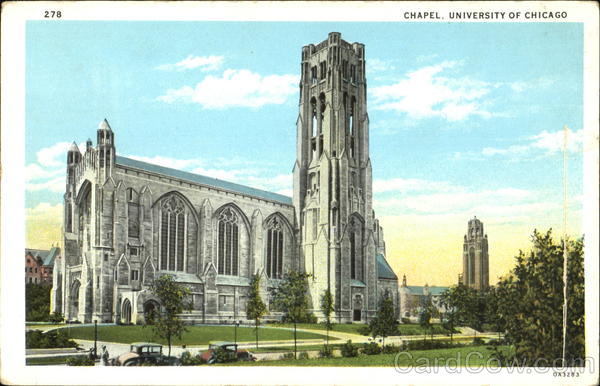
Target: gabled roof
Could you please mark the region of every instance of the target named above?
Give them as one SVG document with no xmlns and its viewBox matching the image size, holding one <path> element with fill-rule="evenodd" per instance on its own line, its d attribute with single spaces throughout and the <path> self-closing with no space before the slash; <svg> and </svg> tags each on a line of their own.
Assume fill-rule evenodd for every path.
<svg viewBox="0 0 600 386">
<path fill-rule="evenodd" d="M 25 249 L 26 254 L 30 254 L 32 257 L 41 260 L 43 266 L 49 266 L 53 265 L 55 259 L 60 253 L 60 248 L 56 247 L 52 247 L 50 250 L 30 249 Z"/>
<path fill-rule="evenodd" d="M 383 254 L 377 254 L 376 258 L 377 262 L 377 268 L 378 278 L 383 279 L 394 279 L 398 280 L 396 275 L 388 263 Z"/>
<path fill-rule="evenodd" d="M 440 295 L 444 292 L 449 289 L 449 287 L 437 286 L 432 286 L 428 287 L 430 296 L 431 295 L 435 295 L 434 296 Z M 409 291 L 410 294 L 415 295 L 421 295 L 421 296 L 425 295 L 424 292 L 425 286 L 406 286 L 406 287 Z"/>
<path fill-rule="evenodd" d="M 254 188 L 222 180 L 210 177 L 192 173 L 152 164 L 120 156 L 116 156 L 116 163 L 122 166 L 141 170 L 153 173 L 189 181 L 198 184 L 216 188 L 241 194 L 260 198 L 271 201 L 277 202 L 286 205 L 292 205 L 292 198 L 283 195 Z"/>
</svg>

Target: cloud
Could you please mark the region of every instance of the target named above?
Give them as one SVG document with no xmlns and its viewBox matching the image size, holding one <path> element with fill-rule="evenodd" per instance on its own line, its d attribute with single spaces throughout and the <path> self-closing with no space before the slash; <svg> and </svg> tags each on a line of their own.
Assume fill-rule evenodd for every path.
<svg viewBox="0 0 600 386">
<path fill-rule="evenodd" d="M 28 164 L 25 168 L 26 191 L 48 191 L 58 193 L 65 191 L 66 160 L 67 152 L 71 145 L 69 142 L 58 142 L 50 146 L 40 149 L 36 154 L 36 162 Z M 85 148 L 85 144 L 83 143 L 79 145 L 80 150 Z"/>
<path fill-rule="evenodd" d="M 213 71 L 219 69 L 224 60 L 224 56 L 209 55 L 211 56 L 198 56 L 190 55 L 182 60 L 176 63 L 172 64 L 164 64 L 156 67 L 156 69 L 161 70 L 174 70 L 181 71 L 199 68 L 204 72 Z"/>
<path fill-rule="evenodd" d="M 553 132 L 543 131 L 535 135 L 526 138 L 522 144 L 513 145 L 503 148 L 487 147 L 481 150 L 482 156 L 527 156 L 525 157 L 552 155 L 563 151 L 564 147 L 564 130 L 558 130 Z M 584 133 L 583 129 L 576 131 L 567 129 L 567 148 L 571 153 L 581 152 L 584 139 Z"/>
<path fill-rule="evenodd" d="M 446 182 L 430 181 L 419 179 L 414 179 L 392 178 L 394 179 L 380 180 L 373 180 L 373 192 L 377 193 L 381 193 L 395 191 L 403 192 L 416 191 L 447 190 L 456 189 L 452 185 Z"/>
<path fill-rule="evenodd" d="M 453 78 L 443 75 L 449 71 L 458 69 L 463 63 L 455 61 L 445 61 L 438 64 L 426 66 L 408 73 L 399 81 L 391 85 L 375 87 L 372 91 L 375 103 L 375 109 L 384 110 L 391 110 L 407 114 L 412 118 L 419 119 L 437 117 L 450 121 L 461 121 L 473 116 L 488 118 L 494 115 L 487 108 L 488 103 L 483 98 L 489 94 L 497 85 L 465 76 Z"/>
<path fill-rule="evenodd" d="M 520 81 L 509 83 L 508 85 L 514 92 L 520 93 L 532 89 L 542 89 L 547 88 L 551 86 L 555 83 L 554 79 L 544 77 L 540 77 L 531 81 Z"/>
<path fill-rule="evenodd" d="M 270 104 L 284 104 L 289 97 L 297 93 L 299 77 L 295 75 L 271 75 L 263 76 L 248 70 L 238 70 L 228 69 L 220 76 L 209 75 L 194 86 L 184 86 L 178 89 L 168 89 L 165 95 L 160 96 L 156 99 L 169 104 L 178 102 L 199 104 L 205 109 L 222 109 L 230 107 L 259 107 Z"/>
<path fill-rule="evenodd" d="M 394 68 L 396 67 L 392 65 L 390 61 L 387 61 L 375 58 L 372 58 L 366 61 L 366 67 L 367 74 L 371 73 L 388 71 L 396 69 Z"/>
</svg>

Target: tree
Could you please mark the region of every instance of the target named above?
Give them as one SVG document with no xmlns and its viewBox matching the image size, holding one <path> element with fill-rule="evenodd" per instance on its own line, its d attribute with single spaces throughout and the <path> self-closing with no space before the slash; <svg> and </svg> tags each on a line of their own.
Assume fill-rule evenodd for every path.
<svg viewBox="0 0 600 386">
<path fill-rule="evenodd" d="M 476 290 L 461 283 L 451 287 L 442 294 L 440 302 L 447 311 L 445 315 L 451 319 L 453 327 L 459 325 L 468 326 L 476 330 L 482 329 L 485 306 L 485 298 L 480 295 Z"/>
<path fill-rule="evenodd" d="M 326 337 L 327 347 L 329 344 L 329 331 L 331 327 L 331 315 L 334 310 L 334 305 L 333 296 L 329 288 L 324 292 L 321 298 L 321 309 L 326 318 L 326 322 L 327 338 Z"/>
<path fill-rule="evenodd" d="M 421 310 L 421 311 L 419 315 L 419 324 L 423 330 L 424 332 L 424 341 L 426 340 L 427 332 L 431 327 L 431 315 L 430 308 L 426 307 Z"/>
<path fill-rule="evenodd" d="M 175 337 L 181 339 L 183 333 L 187 330 L 182 320 L 180 320 L 178 315 L 182 313 L 185 309 L 191 309 L 191 305 L 184 300 L 190 295 L 190 290 L 186 287 L 176 282 L 172 276 L 168 275 L 163 275 L 155 279 L 151 287 L 151 291 L 158 299 L 163 312 L 158 312 L 154 315 L 152 327 L 155 335 L 168 341 L 168 354 L 170 357 L 171 351 L 172 339 Z"/>
<path fill-rule="evenodd" d="M 507 276 L 498 283 L 496 291 L 496 317 L 505 329 L 505 339 L 515 347 L 515 358 L 525 363 L 543 365 L 539 360 L 546 360 L 545 366 L 562 357 L 563 325 L 563 249 L 566 241 L 554 242 L 552 235 L 552 230 L 542 233 L 535 230 L 532 236 L 533 249 L 528 253 L 520 251 L 516 258 L 516 265 Z M 580 365 L 585 355 L 584 324 L 584 297 L 583 238 L 566 242 L 568 254 L 567 287 L 568 298 L 567 307 L 568 314 L 567 329 L 566 364 Z"/>
<path fill-rule="evenodd" d="M 398 333 L 397 323 L 392 300 L 389 296 L 384 296 L 381 301 L 379 308 L 375 317 L 369 324 L 370 331 L 373 337 L 381 336 L 383 340 L 383 344 L 385 347 L 385 339 L 387 336 L 394 335 Z"/>
<path fill-rule="evenodd" d="M 308 295 L 309 291 L 308 282 L 309 274 L 296 271 L 289 271 L 284 276 L 279 287 L 273 289 L 273 301 L 275 308 L 285 312 L 285 320 L 292 322 L 294 325 L 294 358 L 297 358 L 297 323 L 307 320 L 307 316 L 310 314 L 309 309 L 309 302 Z"/>
<path fill-rule="evenodd" d="M 263 301 L 260 294 L 260 277 L 258 274 L 253 276 L 251 280 L 250 287 L 249 296 L 246 308 L 247 317 L 255 322 L 256 347 L 258 350 L 258 334 L 261 318 L 268 312 L 267 307 Z"/>
<path fill-rule="evenodd" d="M 50 316 L 50 294 L 51 286 L 43 285 L 42 284 L 28 283 L 26 285 L 26 289 L 25 293 L 26 297 L 25 301 L 26 305 L 26 321 L 47 321 Z"/>
</svg>

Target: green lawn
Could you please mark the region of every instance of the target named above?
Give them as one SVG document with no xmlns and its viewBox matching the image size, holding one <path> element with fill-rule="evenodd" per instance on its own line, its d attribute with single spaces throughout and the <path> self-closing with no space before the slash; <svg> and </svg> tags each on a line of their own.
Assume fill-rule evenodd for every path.
<svg viewBox="0 0 600 386">
<path fill-rule="evenodd" d="M 261 347 L 260 342 L 259 343 L 259 348 L 257 349 L 253 346 L 247 349 L 253 353 L 276 352 L 293 352 L 294 348 L 294 345 L 282 346 L 269 346 Z M 299 345 L 297 347 L 298 352 L 305 351 L 314 351 L 323 349 L 324 343 L 323 344 Z M 330 344 L 329 346 L 334 349 L 338 349 L 344 344 L 340 343 Z"/>
<path fill-rule="evenodd" d="M 333 324 L 332 329 L 334 331 L 349 333 L 361 335 L 359 330 L 367 325 L 362 323 L 352 324 L 345 324 Z M 419 324 L 400 324 L 399 328 L 402 335 L 423 335 L 424 331 Z M 303 323 L 296 326 L 301 328 L 326 331 L 325 324 L 321 323 Z M 446 334 L 449 332 L 439 324 L 433 324 L 433 334 Z M 293 328 L 293 324 L 289 324 L 273 323 L 268 326 L 280 327 Z M 429 331 L 427 331 L 428 335 Z"/>
<path fill-rule="evenodd" d="M 149 326 L 98 326 L 98 340 L 103 341 L 122 343 L 128 343 L 146 341 L 161 343 L 166 345 L 166 341 L 159 338 L 153 335 L 153 329 Z M 184 333 L 181 340 L 177 339 L 173 341 L 174 346 L 183 344 L 192 345 L 199 345 L 208 344 L 209 341 L 234 341 L 234 326 L 189 326 L 188 331 Z M 259 341 L 274 340 L 288 340 L 293 339 L 293 331 L 284 329 L 268 328 L 259 328 Z M 84 327 L 76 327 L 68 329 L 71 338 L 78 339 L 94 340 L 94 326 L 86 326 Z M 237 342 L 251 342 L 255 341 L 255 332 L 253 327 L 237 327 Z M 326 335 L 299 331 L 297 335 L 297 339 L 325 339 Z"/>
<path fill-rule="evenodd" d="M 473 346 L 467 347 L 445 349 L 429 350 L 418 350 L 402 353 L 399 356 L 398 365 L 403 367 L 410 366 L 443 366 L 446 362 L 450 366 L 483 366 L 490 358 L 490 351 L 484 346 Z M 314 366 L 337 367 L 392 367 L 396 365 L 395 362 L 397 354 L 390 354 L 370 355 L 359 354 L 359 357 L 349 358 L 338 357 L 334 358 L 264 361 L 220 364 L 219 366 Z M 511 349 L 507 346 L 501 346 L 501 350 L 507 352 Z M 495 362 L 491 360 L 490 365 L 495 366 Z"/>
</svg>

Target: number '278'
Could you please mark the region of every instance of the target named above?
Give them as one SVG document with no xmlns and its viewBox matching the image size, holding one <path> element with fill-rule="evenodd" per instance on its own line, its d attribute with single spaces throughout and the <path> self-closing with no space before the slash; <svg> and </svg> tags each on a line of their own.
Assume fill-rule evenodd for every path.
<svg viewBox="0 0 600 386">
<path fill-rule="evenodd" d="M 53 10 L 49 11 L 44 11 L 44 18 L 61 18 L 62 16 L 62 15 L 61 11 L 56 11 Z"/>
</svg>

